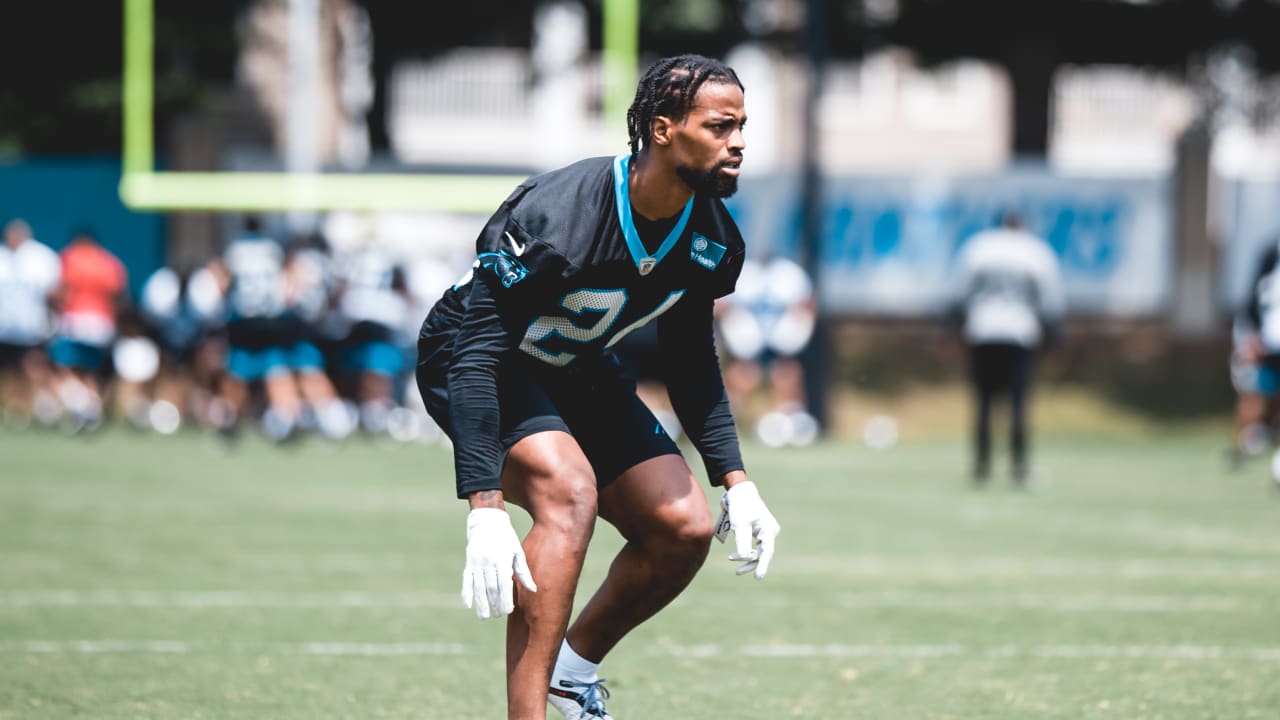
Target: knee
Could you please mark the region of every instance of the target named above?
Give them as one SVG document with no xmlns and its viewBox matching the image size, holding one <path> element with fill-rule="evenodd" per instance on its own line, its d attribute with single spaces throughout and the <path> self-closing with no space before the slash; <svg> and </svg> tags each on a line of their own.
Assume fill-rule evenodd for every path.
<svg viewBox="0 0 1280 720">
<path fill-rule="evenodd" d="M 709 514 L 702 508 L 684 508 L 669 514 L 665 521 L 666 531 L 660 541 L 667 555 L 700 563 L 708 554 L 714 531 L 714 524 Z"/>
<path fill-rule="evenodd" d="M 537 505 L 535 520 L 566 534 L 590 538 L 598 511 L 598 496 L 595 476 L 590 469 L 570 466 L 557 470 L 540 485 L 546 489 Z"/>
</svg>

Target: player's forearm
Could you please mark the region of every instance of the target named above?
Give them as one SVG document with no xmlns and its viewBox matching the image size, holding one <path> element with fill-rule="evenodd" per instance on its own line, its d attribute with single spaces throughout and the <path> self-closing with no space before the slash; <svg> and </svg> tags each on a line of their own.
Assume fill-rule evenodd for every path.
<svg viewBox="0 0 1280 720">
<path fill-rule="evenodd" d="M 713 482 L 713 484 L 723 485 L 727 490 L 740 483 L 749 480 L 745 471 L 740 469 L 731 471 L 718 478 L 718 482 Z"/>
<path fill-rule="evenodd" d="M 670 392 L 673 408 L 690 439 L 704 459 L 711 478 L 718 478 L 729 472 L 743 468 L 739 447 L 736 427 L 731 413 L 728 399 L 721 385 L 701 388 L 690 386 L 671 388 Z M 718 388 L 718 397 L 714 392 Z"/>
<path fill-rule="evenodd" d="M 719 485 L 730 472 L 744 469 L 736 429 L 721 376 L 712 331 L 710 301 L 700 304 L 694 303 L 683 309 L 679 307 L 659 322 L 660 343 L 665 348 L 680 348 L 682 352 L 664 353 L 663 377 L 668 389 L 672 405 L 684 429 L 702 457 L 709 478 L 714 485 Z"/>
<path fill-rule="evenodd" d="M 467 498 L 468 500 L 470 509 L 486 508 L 505 509 L 504 497 L 501 490 L 482 490 L 470 494 Z"/>
<path fill-rule="evenodd" d="M 744 467 L 735 423 L 730 410 L 730 405 L 717 369 L 705 373 L 690 373 L 687 377 L 697 378 L 692 382 L 678 382 L 668 388 L 673 407 L 690 440 L 702 457 L 707 474 L 713 485 L 720 485 L 736 473 L 741 473 Z"/>
<path fill-rule="evenodd" d="M 476 358 L 474 362 L 459 362 L 449 372 L 448 381 L 451 420 L 458 440 L 455 444 L 454 455 L 458 498 L 467 498 L 476 492 L 500 490 L 501 445 L 499 440 L 500 412 L 498 403 L 496 370 L 492 363 Z"/>
</svg>

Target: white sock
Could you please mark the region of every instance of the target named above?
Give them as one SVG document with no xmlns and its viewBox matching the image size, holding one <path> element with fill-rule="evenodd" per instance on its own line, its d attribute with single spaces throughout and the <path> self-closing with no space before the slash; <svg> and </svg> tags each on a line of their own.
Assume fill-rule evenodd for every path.
<svg viewBox="0 0 1280 720">
<path fill-rule="evenodd" d="M 597 681 L 600 663 L 592 662 L 580 656 L 569 644 L 566 638 L 562 643 L 554 668 L 551 680 L 552 687 L 559 687 L 562 680 L 575 685 L 586 685 Z"/>
</svg>

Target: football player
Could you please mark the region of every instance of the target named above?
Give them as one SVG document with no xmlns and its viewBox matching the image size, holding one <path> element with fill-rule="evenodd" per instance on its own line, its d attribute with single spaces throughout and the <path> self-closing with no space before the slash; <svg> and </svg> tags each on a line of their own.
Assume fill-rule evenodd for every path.
<svg viewBox="0 0 1280 720">
<path fill-rule="evenodd" d="M 746 259 L 735 293 L 719 302 L 717 308 L 718 328 L 729 358 L 724 373 L 730 399 L 741 417 L 749 397 L 767 380 L 772 407 L 756 421 L 756 433 L 760 440 L 769 446 L 808 445 L 816 439 L 819 429 L 817 420 L 808 412 L 801 355 L 811 339 L 815 328 L 817 307 L 811 279 L 799 264 L 787 257 L 773 256 L 768 259 Z"/>
<path fill-rule="evenodd" d="M 69 427 L 76 431 L 97 429 L 103 418 L 103 387 L 108 371 L 108 353 L 117 336 L 117 318 L 128 301 L 128 278 L 125 266 L 117 257 L 100 244 L 88 230 L 76 231 L 70 244 L 61 251 L 61 286 L 59 290 L 58 330 L 50 349 L 50 357 L 58 372 L 58 392 Z"/>
<path fill-rule="evenodd" d="M 470 504 L 462 598 L 482 618 L 507 615 L 508 718 L 544 718 L 548 701 L 564 718 L 609 718 L 599 664 L 625 635 L 670 603 L 690 582 L 706 558 L 711 538 L 735 532 L 738 573 L 766 577 L 780 527 L 746 473 L 719 368 L 713 336 L 712 304 L 733 290 L 744 259 L 743 239 L 721 200 L 736 191 L 744 148 L 744 90 L 732 68 L 704 56 L 686 55 L 661 59 L 643 74 L 628 114 L 630 153 L 586 160 L 524 181 L 498 208 L 478 237 L 474 269 L 436 304 L 422 325 L 417 378 L 427 409 L 453 440 L 457 494 Z M 612 351 L 623 336 L 656 321 L 665 382 L 682 426 L 701 456 L 711 485 L 723 487 L 721 523 L 713 522 L 703 489 L 674 442 L 626 379 Z M 575 592 L 597 516 L 612 524 L 626 540 L 602 584 L 569 625 Z M 530 512 L 533 527 L 521 543 L 505 510 L 508 501 Z"/>
<path fill-rule="evenodd" d="M 0 397 L 3 401 L 3 413 L 21 420 L 34 414 L 43 424 L 53 424 L 60 410 L 53 389 L 53 372 L 45 347 L 53 331 L 51 310 L 61 277 L 61 263 L 57 253 L 33 237 L 31 228 L 24 220 L 14 219 L 5 224 L 3 242 L 0 246 Z"/>
<path fill-rule="evenodd" d="M 1237 314 L 1233 326 L 1233 347 L 1231 366 L 1233 384 L 1237 392 L 1236 423 L 1231 456 L 1234 462 L 1261 451 L 1271 439 L 1277 392 L 1280 387 L 1280 300 L 1278 280 L 1280 275 L 1280 238 L 1269 245 L 1260 258 L 1246 303 Z M 1272 462 L 1272 480 L 1280 486 L 1280 453 Z"/>
<path fill-rule="evenodd" d="M 246 412 L 252 386 L 261 383 L 267 402 L 261 421 L 263 431 L 277 443 L 295 437 L 302 408 L 302 401 L 295 376 L 292 355 L 299 344 L 299 324 L 296 316 L 289 312 L 284 250 L 278 241 L 261 234 L 257 217 L 246 222 L 246 232 L 228 245 L 220 259 L 209 266 L 218 278 L 225 298 L 225 316 L 228 345 L 225 372 L 219 383 L 220 412 L 215 413 L 214 424 L 225 437 L 233 436 L 241 416 Z"/>
<path fill-rule="evenodd" d="M 406 364 L 399 340 L 410 309 L 410 303 L 402 269 L 394 259 L 371 243 L 343 256 L 339 297 L 336 304 L 346 331 L 339 350 L 340 366 L 343 373 L 355 378 L 354 394 L 359 404 L 359 420 L 361 429 L 378 436 L 387 432 L 389 419 L 395 407 L 395 381 Z"/>
</svg>

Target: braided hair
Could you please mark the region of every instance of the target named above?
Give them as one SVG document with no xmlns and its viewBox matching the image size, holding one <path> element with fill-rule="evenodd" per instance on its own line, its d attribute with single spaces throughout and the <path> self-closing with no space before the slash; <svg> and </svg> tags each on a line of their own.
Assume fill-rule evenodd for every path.
<svg viewBox="0 0 1280 720">
<path fill-rule="evenodd" d="M 630 146 L 633 156 L 639 152 L 642 144 L 649 141 L 656 116 L 665 116 L 677 121 L 684 119 L 692 108 L 694 99 L 701 86 L 708 81 L 736 84 L 740 88 L 744 87 L 734 70 L 720 61 L 695 54 L 686 54 L 662 59 L 650 66 L 639 81 L 634 100 L 627 113 L 627 118 Z"/>
</svg>

